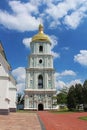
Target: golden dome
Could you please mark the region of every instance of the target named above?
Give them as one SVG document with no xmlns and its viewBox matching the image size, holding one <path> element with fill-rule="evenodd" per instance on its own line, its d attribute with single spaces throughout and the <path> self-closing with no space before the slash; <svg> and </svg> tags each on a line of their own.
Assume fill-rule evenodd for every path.
<svg viewBox="0 0 87 130">
<path fill-rule="evenodd" d="M 32 42 L 39 41 L 43 42 L 44 41 L 50 42 L 50 41 L 49 37 L 45 34 L 44 35 L 43 29 L 43 25 L 40 24 L 39 26 L 39 30 L 38 34 L 34 35 L 32 38 Z"/>
</svg>

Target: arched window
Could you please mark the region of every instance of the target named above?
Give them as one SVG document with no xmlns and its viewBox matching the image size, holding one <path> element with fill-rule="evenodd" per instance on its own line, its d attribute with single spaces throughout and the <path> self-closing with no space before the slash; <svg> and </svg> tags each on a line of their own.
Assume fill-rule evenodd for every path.
<svg viewBox="0 0 87 130">
<path fill-rule="evenodd" d="M 39 47 L 39 52 L 43 52 L 43 46 L 41 44 Z"/>
<path fill-rule="evenodd" d="M 38 77 L 38 88 L 41 89 L 43 88 L 43 77 L 44 76 L 40 75 Z"/>
</svg>

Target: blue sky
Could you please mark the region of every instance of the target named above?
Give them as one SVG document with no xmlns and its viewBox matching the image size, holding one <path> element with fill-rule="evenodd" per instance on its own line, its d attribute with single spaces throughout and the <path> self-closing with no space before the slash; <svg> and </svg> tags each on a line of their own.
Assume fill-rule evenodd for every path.
<svg viewBox="0 0 87 130">
<path fill-rule="evenodd" d="M 72 84 L 79 83 L 83 84 L 83 83 L 87 78 L 87 0 L 33 0 L 3 0 L 1 1 L 0 2 L 0 39 L 3 45 L 8 61 L 10 64 L 12 68 L 12 73 L 16 79 L 18 83 L 17 85 L 17 89 L 19 92 L 23 90 L 24 90 L 25 84 L 25 69 L 28 65 L 28 61 L 27 59 L 30 52 L 29 44 L 31 40 L 32 36 L 38 33 L 38 25 L 43 22 L 44 28 L 44 32 L 49 35 L 50 38 L 52 43 L 52 54 L 54 55 L 54 59 L 55 77 L 56 80 L 55 83 L 57 90 L 66 86 L 71 86 Z"/>
</svg>

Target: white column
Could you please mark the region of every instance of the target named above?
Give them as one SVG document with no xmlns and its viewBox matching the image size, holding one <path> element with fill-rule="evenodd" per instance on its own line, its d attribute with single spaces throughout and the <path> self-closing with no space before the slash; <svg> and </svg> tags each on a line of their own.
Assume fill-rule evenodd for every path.
<svg viewBox="0 0 87 130">
<path fill-rule="evenodd" d="M 28 73 L 27 80 L 28 88 L 30 88 L 30 73 Z"/>
<path fill-rule="evenodd" d="M 53 69 L 53 60 L 51 56 L 51 66 Z"/>
<path fill-rule="evenodd" d="M 34 89 L 36 89 L 36 73 L 34 71 Z"/>
<path fill-rule="evenodd" d="M 36 62 L 36 66 L 35 66 L 37 69 L 38 65 L 38 57 L 36 57 L 36 61 L 34 62 Z"/>
<path fill-rule="evenodd" d="M 44 75 L 45 79 L 45 82 L 44 80 L 45 85 L 45 89 L 47 89 L 48 85 L 48 75 L 46 71 L 45 73 L 45 77 Z"/>
<path fill-rule="evenodd" d="M 27 82 L 28 84 L 27 79 L 27 72 L 26 70 L 26 74 L 25 83 L 25 89 L 26 89 L 28 85 Z"/>
<path fill-rule="evenodd" d="M 33 47 L 34 53 L 35 55 L 35 43 Z"/>
<path fill-rule="evenodd" d="M 52 88 L 54 89 L 55 88 L 54 79 L 54 73 L 52 71 Z"/>
<path fill-rule="evenodd" d="M 25 95 L 25 109 L 28 109 L 29 107 L 29 99 L 28 95 Z"/>
</svg>

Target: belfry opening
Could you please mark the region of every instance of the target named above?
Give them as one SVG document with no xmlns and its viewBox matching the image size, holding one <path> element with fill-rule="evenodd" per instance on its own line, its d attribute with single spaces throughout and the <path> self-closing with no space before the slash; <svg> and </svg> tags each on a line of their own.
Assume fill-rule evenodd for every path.
<svg viewBox="0 0 87 130">
<path fill-rule="evenodd" d="M 44 109 L 44 107 L 42 103 L 41 103 L 39 104 L 38 105 L 38 111 L 43 111 Z"/>
<path fill-rule="evenodd" d="M 43 87 L 43 77 L 44 76 L 40 75 L 38 77 L 38 89 L 42 89 Z"/>
</svg>

